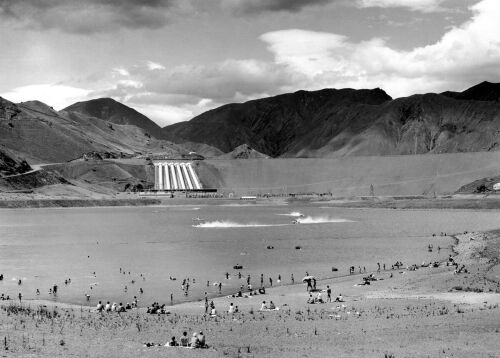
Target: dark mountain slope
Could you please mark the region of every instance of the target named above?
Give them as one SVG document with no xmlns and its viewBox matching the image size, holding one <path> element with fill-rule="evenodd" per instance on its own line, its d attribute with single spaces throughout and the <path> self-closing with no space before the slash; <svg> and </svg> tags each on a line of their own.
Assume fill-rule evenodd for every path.
<svg viewBox="0 0 500 358">
<path fill-rule="evenodd" d="M 462 92 L 456 92 L 448 91 L 442 93 L 443 95 L 457 99 L 464 100 L 494 101 L 500 101 L 500 83 L 493 83 L 485 81 L 481 83 L 466 90 Z"/>
<path fill-rule="evenodd" d="M 259 152 L 275 157 L 335 157 L 349 155 L 394 155 L 498 150 L 500 141 L 500 102 L 462 99 L 458 100 L 446 95 L 432 94 L 418 95 L 392 100 L 381 90 L 336 90 L 328 89 L 314 92 L 303 91 L 237 104 L 226 105 L 200 115 L 192 120 L 165 127 L 164 132 L 174 140 L 206 143 L 227 152 L 240 145 L 246 143 Z M 489 99 L 498 85 L 484 86 L 483 97 L 477 88 L 472 88 L 466 95 Z"/>
<path fill-rule="evenodd" d="M 279 156 L 285 154 L 303 136 L 308 134 L 311 130 L 322 126 L 323 122 L 327 120 L 334 115 L 344 116 L 353 111 L 383 103 L 391 99 L 383 90 L 326 89 L 312 92 L 304 91 L 251 101 L 240 104 L 229 104 L 204 113 L 187 122 L 178 123 L 163 129 L 164 134 L 172 140 L 180 141 L 184 140 L 209 144 L 225 152 L 229 152 L 239 145 L 246 143 L 259 152 L 272 156 Z"/>
<path fill-rule="evenodd" d="M 0 177 L 21 174 L 33 170 L 26 161 L 11 154 L 6 151 L 0 150 Z"/>
<path fill-rule="evenodd" d="M 157 138 L 161 138 L 161 127 L 160 127 L 146 116 L 127 106 L 110 98 L 101 98 L 92 100 L 80 102 L 71 105 L 64 109 L 67 112 L 77 112 L 89 116 L 95 117 L 113 123 L 123 125 L 133 125 L 144 130 L 149 134 Z"/>
</svg>

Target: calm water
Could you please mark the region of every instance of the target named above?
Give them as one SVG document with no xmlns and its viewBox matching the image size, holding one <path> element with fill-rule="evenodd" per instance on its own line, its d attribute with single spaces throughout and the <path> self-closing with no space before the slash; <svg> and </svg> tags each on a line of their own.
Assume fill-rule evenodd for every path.
<svg viewBox="0 0 500 358">
<path fill-rule="evenodd" d="M 450 251 L 427 253 L 427 244 L 449 248 L 452 240 L 441 237 L 432 237 L 432 233 L 496 229 L 500 227 L 500 213 L 491 211 L 406 211 L 274 206 L 179 206 L 175 207 L 41 209 L 0 210 L 0 272 L 6 277 L 0 284 L 0 292 L 16 297 L 20 291 L 25 298 L 36 298 L 35 292 L 37 288 L 42 292 L 39 298 L 85 304 L 85 293 L 91 294 L 91 305 L 100 300 L 122 302 L 130 302 L 135 294 L 143 305 L 156 301 L 168 303 L 173 292 L 175 302 L 198 298 L 206 291 L 215 296 L 219 290 L 211 283 L 222 280 L 224 294 L 233 293 L 250 273 L 253 286 L 260 286 L 260 274 L 264 273 L 266 285 L 270 275 L 276 285 L 277 276 L 281 273 L 283 283 L 289 283 L 292 272 L 298 282 L 306 271 L 319 277 L 325 277 L 347 273 L 349 265 L 366 266 L 368 271 L 377 269 L 376 262 L 385 263 L 389 266 L 397 260 L 410 264 L 446 257 Z M 189 297 L 184 297 L 180 287 L 183 278 L 195 278 L 196 284 L 191 284 Z M 308 224 L 293 225 L 289 213 L 302 212 Z M 206 219 L 205 227 L 193 227 L 193 217 Z M 243 265 L 243 279 L 239 280 L 233 267 L 237 264 Z M 54 283 L 60 287 L 57 297 L 48 294 L 48 290 Z M 64 286 L 65 278 L 71 278 L 72 284 Z M 340 269 L 338 273 L 331 273 L 332 265 Z M 223 276 L 227 271 L 232 275 L 228 281 Z M 139 288 L 143 288 L 145 294 L 139 295 Z M 16 285 L 19 278 L 23 281 L 21 286 Z M 119 268 L 125 269 L 126 275 L 120 273 Z M 274 246 L 273 250 L 265 249 L 269 245 Z M 169 276 L 176 277 L 176 281 L 169 280 Z M 295 249 L 299 244 L 303 250 Z"/>
</svg>

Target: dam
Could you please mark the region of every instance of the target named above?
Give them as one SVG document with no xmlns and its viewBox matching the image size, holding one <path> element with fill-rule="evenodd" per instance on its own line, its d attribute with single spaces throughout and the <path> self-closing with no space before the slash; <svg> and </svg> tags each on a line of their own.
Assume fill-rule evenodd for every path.
<svg viewBox="0 0 500 358">
<path fill-rule="evenodd" d="M 165 161 L 154 161 L 155 177 L 155 182 L 154 189 L 158 191 L 197 191 L 204 190 L 196 172 L 193 167 L 191 162 Z"/>
</svg>

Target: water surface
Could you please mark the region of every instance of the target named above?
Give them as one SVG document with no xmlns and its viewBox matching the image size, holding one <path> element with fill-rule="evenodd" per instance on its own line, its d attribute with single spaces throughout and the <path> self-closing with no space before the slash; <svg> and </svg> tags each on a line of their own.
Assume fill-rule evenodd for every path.
<svg viewBox="0 0 500 358">
<path fill-rule="evenodd" d="M 433 234 L 495 229 L 500 226 L 500 213 L 492 211 L 459 211 L 322 208 L 307 206 L 202 206 L 89 208 L 32 209 L 0 210 L 0 272 L 6 277 L 0 284 L 0 292 L 15 296 L 21 292 L 25 298 L 42 298 L 74 303 L 94 304 L 99 300 L 129 303 L 135 295 L 144 305 L 156 301 L 169 303 L 172 292 L 175 302 L 200 298 L 205 291 L 214 296 L 219 292 L 214 282 L 223 282 L 223 294 L 233 293 L 251 274 L 251 284 L 259 287 L 261 273 L 265 276 L 264 284 L 269 285 L 269 276 L 275 285 L 280 274 L 284 283 L 289 283 L 291 274 L 299 281 L 307 272 L 322 278 L 346 273 L 350 265 L 365 267 L 368 271 L 376 270 L 378 261 L 388 267 L 397 260 L 409 264 L 445 258 L 451 252 L 446 249 L 429 253 L 426 245 L 450 247 L 451 239 Z M 180 288 L 182 279 L 188 277 L 197 281 L 191 284 L 189 297 L 185 297 Z M 54 283 L 60 287 L 57 297 L 48 294 L 48 290 Z M 239 280 L 233 267 L 237 264 L 242 265 L 243 280 Z M 297 218 L 298 212 L 304 215 L 303 224 L 293 225 L 292 220 Z M 196 217 L 204 219 L 203 227 L 194 227 Z M 63 285 L 66 278 L 71 278 L 71 285 Z M 90 294 L 91 300 L 86 302 L 85 293 Z M 225 272 L 230 272 L 230 280 L 225 279 Z M 37 288 L 42 292 L 40 296 L 34 295 Z M 170 281 L 169 276 L 176 277 L 177 281 Z M 333 265 L 339 272 L 330 271 Z M 143 288 L 144 294 L 139 294 L 139 288 Z M 22 285 L 16 283 L 21 277 Z"/>
</svg>

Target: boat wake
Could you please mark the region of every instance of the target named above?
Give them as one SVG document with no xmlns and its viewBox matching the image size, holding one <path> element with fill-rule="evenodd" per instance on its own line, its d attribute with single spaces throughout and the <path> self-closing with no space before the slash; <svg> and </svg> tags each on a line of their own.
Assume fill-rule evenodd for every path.
<svg viewBox="0 0 500 358">
<path fill-rule="evenodd" d="M 226 220 L 220 221 L 216 220 L 216 221 L 203 222 L 198 224 L 192 225 L 193 227 L 200 228 L 240 228 L 263 227 L 268 227 L 287 226 L 291 224 L 272 224 L 250 223 L 240 223 L 229 221 L 224 221 Z"/>
<path fill-rule="evenodd" d="M 281 216 L 298 217 L 303 217 L 304 215 L 302 213 L 298 212 L 290 212 L 292 213 L 280 214 L 276 214 Z"/>
<path fill-rule="evenodd" d="M 198 223 L 191 226 L 198 228 L 241 228 L 264 227 L 277 227 L 288 226 L 296 224 L 311 224 L 334 223 L 339 223 L 352 222 L 351 220 L 338 218 L 332 218 L 324 216 L 316 217 L 309 216 L 305 217 L 297 217 L 292 223 L 276 224 L 250 223 L 240 223 L 231 221 L 223 220 L 219 220 L 203 222 Z"/>
<path fill-rule="evenodd" d="M 299 224 L 311 224 L 332 223 L 341 223 L 352 222 L 354 221 L 346 219 L 338 218 L 331 218 L 327 216 L 320 216 L 316 217 L 310 216 L 306 216 L 308 217 L 300 217 L 295 220 Z"/>
</svg>

